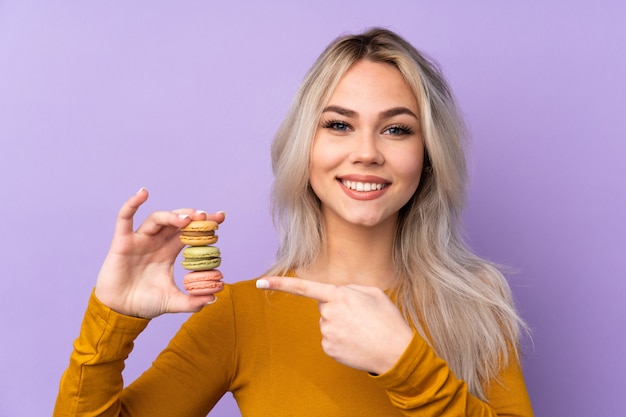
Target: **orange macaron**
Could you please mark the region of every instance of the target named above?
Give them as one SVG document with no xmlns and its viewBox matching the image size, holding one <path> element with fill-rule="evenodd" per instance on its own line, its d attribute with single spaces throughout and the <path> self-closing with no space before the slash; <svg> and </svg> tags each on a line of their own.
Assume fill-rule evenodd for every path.
<svg viewBox="0 0 626 417">
<path fill-rule="evenodd" d="M 225 284 L 222 282 L 223 276 L 219 270 L 213 269 L 214 270 L 201 271 L 197 271 L 186 274 L 184 278 L 183 285 L 186 291 L 191 295 L 206 295 L 213 294 L 222 290 Z"/>
<path fill-rule="evenodd" d="M 191 246 L 199 246 L 210 245 L 216 243 L 219 237 L 214 233 L 218 228 L 218 223 L 210 220 L 204 220 L 202 221 L 192 221 L 185 227 L 181 229 L 180 240 L 183 244 Z"/>
</svg>

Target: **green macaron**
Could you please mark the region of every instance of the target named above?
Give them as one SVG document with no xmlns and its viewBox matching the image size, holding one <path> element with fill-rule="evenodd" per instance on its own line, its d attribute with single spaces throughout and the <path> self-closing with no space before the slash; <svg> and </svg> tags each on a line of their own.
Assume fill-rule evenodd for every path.
<svg viewBox="0 0 626 417">
<path fill-rule="evenodd" d="M 199 271 L 210 270 L 216 268 L 220 265 L 221 261 L 219 248 L 212 246 L 191 246 L 184 249 L 182 254 L 184 259 L 181 263 L 184 269 L 195 271 Z"/>
</svg>

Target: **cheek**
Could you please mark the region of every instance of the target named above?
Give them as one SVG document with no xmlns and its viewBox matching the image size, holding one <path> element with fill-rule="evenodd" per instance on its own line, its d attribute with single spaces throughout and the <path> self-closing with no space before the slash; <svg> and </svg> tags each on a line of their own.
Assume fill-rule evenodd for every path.
<svg viewBox="0 0 626 417">
<path fill-rule="evenodd" d="M 332 147 L 324 144 L 317 140 L 316 140 L 311 151 L 311 155 L 309 163 L 309 172 L 312 185 L 313 183 L 321 180 L 327 175 L 329 175 L 330 171 L 341 162 L 341 158 L 340 153 L 335 151 Z"/>
<path fill-rule="evenodd" d="M 395 165 L 397 168 L 397 173 L 406 183 L 409 189 L 411 189 L 411 194 L 416 190 L 419 184 L 423 167 L 423 152 L 417 150 L 407 151 L 398 155 Z"/>
<path fill-rule="evenodd" d="M 309 164 L 309 182 L 312 188 L 314 193 L 319 197 L 320 185 L 322 178 L 322 173 L 324 170 L 324 161 L 323 152 L 321 152 L 316 140 L 311 151 L 310 159 Z"/>
</svg>

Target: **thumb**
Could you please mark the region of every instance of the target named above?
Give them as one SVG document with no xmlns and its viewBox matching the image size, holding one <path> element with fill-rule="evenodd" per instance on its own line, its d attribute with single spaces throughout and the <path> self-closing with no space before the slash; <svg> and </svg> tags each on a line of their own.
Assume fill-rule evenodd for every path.
<svg viewBox="0 0 626 417">
<path fill-rule="evenodd" d="M 172 299 L 170 305 L 169 312 L 174 313 L 191 313 L 200 311 L 204 306 L 212 304 L 217 301 L 217 297 L 215 294 L 201 295 L 188 295 L 181 292 L 180 295 Z"/>
</svg>

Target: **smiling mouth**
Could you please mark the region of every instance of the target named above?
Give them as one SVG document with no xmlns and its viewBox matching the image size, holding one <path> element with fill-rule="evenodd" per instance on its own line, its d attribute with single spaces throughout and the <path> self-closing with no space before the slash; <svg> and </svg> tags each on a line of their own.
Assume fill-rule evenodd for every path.
<svg viewBox="0 0 626 417">
<path fill-rule="evenodd" d="M 385 183 L 359 182 L 357 181 L 351 181 L 340 179 L 341 183 L 347 188 L 355 191 L 362 192 L 377 191 L 387 187 L 389 185 Z"/>
</svg>

